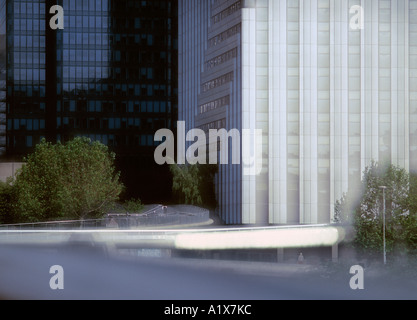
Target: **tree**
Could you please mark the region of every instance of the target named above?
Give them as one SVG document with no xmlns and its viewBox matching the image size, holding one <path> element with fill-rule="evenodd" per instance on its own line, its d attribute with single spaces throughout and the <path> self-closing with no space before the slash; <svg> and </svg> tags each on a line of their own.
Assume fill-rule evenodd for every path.
<svg viewBox="0 0 417 320">
<path fill-rule="evenodd" d="M 385 196 L 386 202 L 386 233 L 387 249 L 391 251 L 394 245 L 406 241 L 405 235 L 402 231 L 407 223 L 410 223 L 414 217 L 409 212 L 410 203 L 409 192 L 409 174 L 402 168 L 392 165 L 387 166 L 372 162 L 364 171 L 361 190 L 355 192 L 351 190 L 335 203 L 335 217 L 338 222 L 354 224 L 356 234 L 355 239 L 355 244 L 358 248 L 370 251 L 378 251 L 382 250 L 383 239 L 382 224 L 382 193 L 381 186 L 386 186 Z"/>
<path fill-rule="evenodd" d="M 197 165 L 180 165 L 174 164 L 170 166 L 170 170 L 173 176 L 173 185 L 172 189 L 174 193 L 177 197 L 179 201 L 184 204 L 201 205 L 202 203 L 202 199 L 201 194 L 199 188 L 201 177 L 199 174 L 199 170 Z"/>
<path fill-rule="evenodd" d="M 415 253 L 417 252 L 417 177 L 416 173 L 409 173 L 409 192 L 407 206 L 408 204 L 409 213 L 407 216 L 403 217 L 401 223 L 402 227 L 402 231 L 403 241 L 406 245 L 409 251 Z"/>
<path fill-rule="evenodd" d="M 52 144 L 43 140 L 36 147 L 34 153 L 25 158 L 25 164 L 17 173 L 14 186 L 17 197 L 15 205 L 16 212 L 27 221 L 44 221 L 54 219 L 67 218 L 82 219 L 98 217 L 104 213 L 106 206 L 116 201 L 124 186 L 119 181 L 119 173 L 115 172 L 114 163 L 115 155 L 108 151 L 108 147 L 98 142 L 93 142 L 86 138 L 76 138 L 64 145 L 60 143 Z"/>
<path fill-rule="evenodd" d="M 4 182 L 0 181 L 0 224 L 8 224 L 12 223 L 17 222 L 14 213 L 13 206 L 15 195 L 13 185 L 12 187 L 11 182 L 10 180 L 6 182 Z"/>
<path fill-rule="evenodd" d="M 123 207 L 128 213 L 139 213 L 143 211 L 144 207 L 140 199 L 133 199 L 133 198 L 124 202 Z"/>
<path fill-rule="evenodd" d="M 202 165 L 198 164 L 192 165 L 184 165 L 172 164 L 170 166 L 170 170 L 173 176 L 173 185 L 172 189 L 177 198 L 178 202 L 185 204 L 197 205 L 199 206 L 204 205 L 207 207 L 211 207 L 215 206 L 214 186 L 213 181 L 214 175 L 217 171 L 217 165 Z"/>
</svg>

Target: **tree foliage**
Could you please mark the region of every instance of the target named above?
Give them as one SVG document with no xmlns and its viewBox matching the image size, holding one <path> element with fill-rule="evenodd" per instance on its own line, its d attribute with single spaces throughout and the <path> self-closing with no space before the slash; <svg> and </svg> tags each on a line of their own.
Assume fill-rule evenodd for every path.
<svg viewBox="0 0 417 320">
<path fill-rule="evenodd" d="M 173 185 L 172 189 L 174 193 L 177 197 L 179 202 L 181 202 L 185 204 L 200 205 L 202 204 L 202 197 L 199 188 L 201 177 L 199 174 L 198 166 L 194 165 L 178 165 L 174 164 L 170 166 L 170 170 L 173 176 Z"/>
<path fill-rule="evenodd" d="M 184 204 L 188 204 L 209 207 L 215 206 L 214 186 L 213 181 L 214 175 L 217 171 L 217 165 L 202 165 L 198 164 L 192 165 L 183 165 L 173 164 L 169 166 L 173 177 L 173 184 L 172 188 L 173 192 L 176 197 L 178 202 Z"/>
<path fill-rule="evenodd" d="M 114 163 L 115 155 L 109 152 L 107 146 L 86 138 L 77 138 L 65 144 L 51 144 L 44 140 L 36 146 L 35 152 L 25 159 L 25 164 L 18 172 L 13 185 L 17 197 L 14 210 L 26 221 L 44 221 L 53 219 L 68 218 L 81 219 L 97 217 L 102 215 L 107 205 L 117 200 L 123 186 L 119 181 L 119 173 L 115 172 Z"/>
<path fill-rule="evenodd" d="M 133 199 L 133 198 L 124 202 L 123 207 L 128 213 L 139 213 L 143 211 L 144 207 L 140 199 Z"/>
<path fill-rule="evenodd" d="M 6 182 L 4 182 L 0 181 L 0 224 L 7 224 L 12 223 L 16 221 L 16 218 L 14 214 L 13 205 L 15 197 L 15 192 L 10 180 Z"/>
<path fill-rule="evenodd" d="M 360 190 L 351 190 L 335 203 L 335 222 L 353 224 L 356 234 L 354 243 L 357 248 L 371 252 L 378 252 L 382 250 L 383 246 L 383 192 L 380 186 L 386 186 L 385 192 L 386 216 L 386 243 L 388 251 L 392 251 L 396 247 L 412 249 L 417 247 L 417 178 L 410 176 L 405 169 L 392 165 L 383 165 L 373 162 L 365 169 Z"/>
</svg>

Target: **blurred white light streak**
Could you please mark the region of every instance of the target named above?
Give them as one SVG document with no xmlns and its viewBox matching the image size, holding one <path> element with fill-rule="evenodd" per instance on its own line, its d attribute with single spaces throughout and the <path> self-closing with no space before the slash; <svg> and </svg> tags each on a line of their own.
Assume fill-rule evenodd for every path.
<svg viewBox="0 0 417 320">
<path fill-rule="evenodd" d="M 339 232 L 339 229 L 334 227 L 320 227 L 316 228 L 300 228 L 253 230 L 226 231 L 191 233 L 182 233 L 177 235 L 175 239 L 175 248 L 180 249 L 209 250 L 213 250 L 220 249 L 224 250 L 231 249 L 251 249 L 284 248 L 315 247 L 313 246 L 331 246 L 339 242 L 343 238 L 343 234 Z"/>
<path fill-rule="evenodd" d="M 176 249 L 201 250 L 253 249 L 284 248 L 293 248 L 327 246 L 331 246 L 344 240 L 344 229 L 327 225 L 310 225 L 306 226 L 294 226 L 274 227 L 199 229 L 163 230 L 0 230 L 0 243 L 7 244 L 42 244 L 65 243 L 72 240 L 98 242 L 116 244 L 145 245 L 151 247 L 160 247 Z"/>
</svg>

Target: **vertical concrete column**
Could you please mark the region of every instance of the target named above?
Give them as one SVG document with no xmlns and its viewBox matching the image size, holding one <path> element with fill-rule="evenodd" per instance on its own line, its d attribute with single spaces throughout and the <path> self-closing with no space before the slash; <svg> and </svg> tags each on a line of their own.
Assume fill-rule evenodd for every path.
<svg viewBox="0 0 417 320">
<path fill-rule="evenodd" d="M 287 115 L 287 105 L 286 101 L 287 91 L 287 51 L 282 49 L 287 45 L 287 10 L 286 1 L 269 0 L 269 74 L 269 116 L 270 120 L 269 127 L 269 222 L 273 224 L 283 224 L 287 222 L 287 117 L 282 115 Z"/>
<path fill-rule="evenodd" d="M 256 46 L 257 37 L 256 28 L 256 8 L 250 7 L 242 8 L 242 95 L 242 129 L 250 129 L 251 131 L 256 129 L 256 101 L 257 95 L 256 76 Z M 242 222 L 245 224 L 256 224 L 256 176 L 242 176 Z"/>
<path fill-rule="evenodd" d="M 318 52 L 317 47 L 317 0 L 301 0 L 300 5 L 300 90 L 300 158 L 300 200 L 300 223 L 317 223 L 317 191 L 318 167 L 317 112 L 317 77 L 318 73 L 317 62 L 317 56 Z"/>
</svg>

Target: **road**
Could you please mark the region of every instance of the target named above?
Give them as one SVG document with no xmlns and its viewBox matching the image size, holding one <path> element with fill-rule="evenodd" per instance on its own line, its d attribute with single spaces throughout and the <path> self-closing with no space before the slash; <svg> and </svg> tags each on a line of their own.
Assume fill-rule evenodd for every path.
<svg viewBox="0 0 417 320">
<path fill-rule="evenodd" d="M 405 278 L 378 276 L 367 277 L 365 269 L 365 290 L 352 290 L 349 285 L 350 274 L 348 269 L 333 275 L 326 274 L 322 269 L 304 265 L 283 265 L 272 263 L 265 263 L 178 259 L 168 258 L 151 259 L 125 256 L 107 256 L 100 246 L 81 246 L 65 245 L 53 248 L 32 247 L 5 245 L 0 248 L 0 299 L 32 299 L 41 300 L 45 299 L 118 300 L 243 300 L 324 300 L 363 299 L 417 299 L 416 283 Z M 63 269 L 64 290 L 51 290 L 50 281 L 54 275 L 49 273 L 50 267 L 59 264 Z"/>
</svg>

